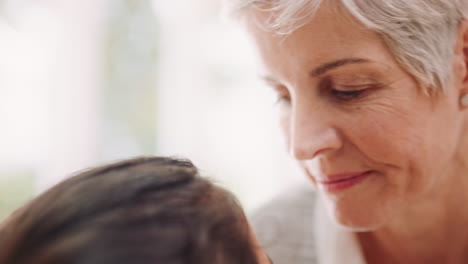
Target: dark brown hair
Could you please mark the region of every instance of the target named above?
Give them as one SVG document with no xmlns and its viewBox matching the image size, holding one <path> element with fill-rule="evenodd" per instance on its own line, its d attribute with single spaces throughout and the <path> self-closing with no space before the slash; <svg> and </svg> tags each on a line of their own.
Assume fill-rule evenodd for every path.
<svg viewBox="0 0 468 264">
<path fill-rule="evenodd" d="M 198 175 L 198 170 L 189 161 L 162 157 L 148 157 L 123 161 L 83 172 L 60 183 L 21 208 L 4 223 L 0 231 L 0 263 L 5 264 L 108 264 L 183 264 L 187 263 L 214 264 L 257 264 L 256 255 L 250 239 L 248 226 L 243 213 L 237 201 L 231 194 Z"/>
</svg>

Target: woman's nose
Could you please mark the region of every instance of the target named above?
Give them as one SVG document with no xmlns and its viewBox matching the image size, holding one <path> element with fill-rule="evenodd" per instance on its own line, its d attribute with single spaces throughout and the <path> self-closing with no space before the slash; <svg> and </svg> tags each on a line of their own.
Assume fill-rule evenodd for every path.
<svg viewBox="0 0 468 264">
<path fill-rule="evenodd" d="M 289 150 L 291 155 L 298 160 L 303 160 L 312 159 L 322 154 L 330 153 L 341 148 L 343 143 L 338 132 L 338 128 L 334 122 L 334 116 L 327 111 L 326 107 L 304 105 L 300 105 L 293 110 L 293 114 L 290 120 L 289 143 Z"/>
</svg>

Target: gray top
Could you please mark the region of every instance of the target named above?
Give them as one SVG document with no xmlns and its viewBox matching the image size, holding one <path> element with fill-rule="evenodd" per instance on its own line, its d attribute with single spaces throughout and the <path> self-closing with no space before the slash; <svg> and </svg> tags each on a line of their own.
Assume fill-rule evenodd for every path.
<svg viewBox="0 0 468 264">
<path fill-rule="evenodd" d="M 314 238 L 314 209 L 316 202 L 316 195 L 311 186 L 302 186 L 291 189 L 275 198 L 255 212 L 249 219 L 262 245 L 275 264 L 314 264 L 318 263 Z"/>
</svg>

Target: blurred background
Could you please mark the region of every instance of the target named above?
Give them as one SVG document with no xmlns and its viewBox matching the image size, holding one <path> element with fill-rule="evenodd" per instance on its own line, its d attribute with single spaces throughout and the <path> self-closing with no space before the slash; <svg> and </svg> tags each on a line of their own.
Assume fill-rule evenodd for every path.
<svg viewBox="0 0 468 264">
<path fill-rule="evenodd" d="M 249 213 L 277 193 L 304 180 L 285 153 L 276 119 L 273 93 L 259 79 L 254 53 L 247 37 L 237 23 L 220 18 L 221 0 L 0 0 L 0 220 L 24 202 L 77 171 L 106 162 L 142 155 L 168 155 L 190 158 L 208 176 L 233 191 L 239 198 Z"/>
</svg>

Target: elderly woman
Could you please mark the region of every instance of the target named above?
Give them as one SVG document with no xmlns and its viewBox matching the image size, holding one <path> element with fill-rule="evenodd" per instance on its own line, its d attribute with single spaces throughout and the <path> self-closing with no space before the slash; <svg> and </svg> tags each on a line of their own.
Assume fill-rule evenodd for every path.
<svg viewBox="0 0 468 264">
<path fill-rule="evenodd" d="M 281 263 L 349 264 L 354 263 L 468 263 L 468 94 L 468 23 L 466 19 L 468 0 L 230 0 L 235 12 L 243 21 L 254 40 L 264 66 L 263 77 L 277 94 L 280 123 L 290 152 L 307 174 L 317 194 L 301 190 L 285 195 L 268 205 L 253 218 L 264 245 L 274 261 Z"/>
</svg>

